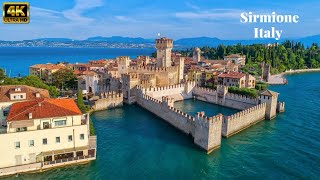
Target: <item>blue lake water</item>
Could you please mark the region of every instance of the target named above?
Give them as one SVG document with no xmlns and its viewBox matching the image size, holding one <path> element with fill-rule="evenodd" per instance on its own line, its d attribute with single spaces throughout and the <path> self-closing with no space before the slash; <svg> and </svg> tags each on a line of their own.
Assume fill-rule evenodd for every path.
<svg viewBox="0 0 320 180">
<path fill-rule="evenodd" d="M 147 111 L 136 105 L 126 105 L 121 108 L 93 113 L 92 117 L 98 139 L 97 160 L 86 165 L 67 167 L 36 174 L 22 175 L 9 179 L 192 179 L 237 178 L 290 179 L 318 179 L 320 174 L 320 73 L 304 73 L 306 74 L 288 75 L 289 84 L 284 86 L 274 86 L 270 88 L 280 93 L 280 99 L 286 102 L 286 112 L 277 116 L 273 121 L 263 121 L 227 139 L 223 138 L 221 148 L 208 155 L 193 144 L 192 139 Z M 195 100 L 188 100 L 183 102 L 176 102 L 175 106 L 193 115 L 197 112 L 204 110 L 207 115 L 214 115 L 218 113 L 231 114 L 236 111 Z M 0 54 L 0 67 L 3 59 Z M 16 59 L 16 63 L 24 63 Z"/>
<path fill-rule="evenodd" d="M 135 58 L 139 55 L 151 55 L 156 49 L 130 49 L 108 48 L 62 48 L 40 47 L 0 47 L 0 68 L 6 69 L 8 75 L 11 71 L 11 76 L 17 76 L 19 73 L 24 76 L 29 74 L 29 66 L 36 64 L 43 63 L 51 63 L 64 62 L 66 61 L 70 63 L 82 62 L 86 62 L 89 60 L 107 59 L 112 58 L 116 58 L 116 56 L 130 56 L 131 58 Z"/>
</svg>

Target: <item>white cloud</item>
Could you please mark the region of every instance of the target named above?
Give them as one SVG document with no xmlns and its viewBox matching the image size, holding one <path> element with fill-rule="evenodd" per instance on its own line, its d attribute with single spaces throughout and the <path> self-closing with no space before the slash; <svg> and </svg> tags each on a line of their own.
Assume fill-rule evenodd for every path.
<svg viewBox="0 0 320 180">
<path fill-rule="evenodd" d="M 62 12 L 65 18 L 66 18 L 74 22 L 81 24 L 89 23 L 93 21 L 94 19 L 83 16 L 83 13 L 90 9 L 102 6 L 103 4 L 101 0 L 76 0 L 76 4 L 75 5 L 72 9 L 66 10 Z"/>
<path fill-rule="evenodd" d="M 241 10 L 233 9 L 213 9 L 209 10 L 202 11 L 188 12 L 181 12 L 175 13 L 175 15 L 177 18 L 188 19 L 209 19 L 213 20 L 228 19 L 232 19 L 239 18 L 242 12 Z"/>
<path fill-rule="evenodd" d="M 195 5 L 188 2 L 184 3 L 186 4 L 186 6 L 191 8 L 195 10 L 199 10 L 200 8 L 200 7 Z"/>
<path fill-rule="evenodd" d="M 120 21 L 128 21 L 131 19 L 125 16 L 115 16 L 116 19 Z"/>
<path fill-rule="evenodd" d="M 60 12 L 52 10 L 36 7 L 32 6 L 30 12 L 31 10 L 31 14 L 33 17 L 50 18 L 58 18 L 62 16 L 63 14 Z"/>
</svg>

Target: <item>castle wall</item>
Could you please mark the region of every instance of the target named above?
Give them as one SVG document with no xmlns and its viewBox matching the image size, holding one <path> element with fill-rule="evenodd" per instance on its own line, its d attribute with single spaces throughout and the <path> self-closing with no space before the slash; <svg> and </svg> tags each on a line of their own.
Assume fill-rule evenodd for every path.
<svg viewBox="0 0 320 180">
<path fill-rule="evenodd" d="M 167 96 L 174 99 L 174 101 L 178 101 L 186 99 L 189 99 L 193 97 L 192 94 L 192 90 L 195 86 L 195 83 L 193 82 L 188 82 L 185 84 L 179 84 L 168 86 L 159 87 L 151 88 L 143 88 L 143 93 L 156 99 L 161 100 L 163 96 Z"/>
<path fill-rule="evenodd" d="M 109 80 L 105 80 L 107 81 L 106 86 L 106 90 L 109 91 L 117 91 L 122 88 L 121 85 L 120 81 L 119 79 L 111 78 Z"/>
<path fill-rule="evenodd" d="M 173 107 L 168 106 L 164 104 L 159 100 L 151 97 L 147 95 L 141 94 L 137 99 L 137 103 L 142 107 L 146 109 L 159 117 L 163 119 L 175 127 L 187 134 L 194 134 L 193 129 L 193 125 L 194 117 L 191 116 Z"/>
<path fill-rule="evenodd" d="M 193 95 L 199 100 L 207 102 L 212 103 L 231 108 L 241 110 L 249 108 L 254 106 L 258 104 L 258 99 L 249 98 L 245 96 L 240 95 L 231 93 L 226 93 L 224 97 L 223 95 L 219 95 L 217 91 L 212 89 L 205 88 L 199 87 L 195 87 L 193 90 Z"/>
<path fill-rule="evenodd" d="M 94 111 L 97 111 L 109 109 L 122 106 L 123 104 L 123 97 L 122 93 L 117 93 L 113 92 L 111 93 L 101 93 L 102 95 L 102 97 L 96 101 L 92 108 L 93 108 Z"/>
<path fill-rule="evenodd" d="M 194 134 L 194 143 L 206 150 L 209 153 L 216 149 L 220 147 L 221 143 L 221 139 L 222 121 L 223 117 L 221 113 L 216 116 L 210 117 L 206 117 L 203 112 L 201 113 L 197 113 Z"/>
<path fill-rule="evenodd" d="M 146 109 L 164 120 L 185 133 L 194 136 L 194 143 L 196 144 L 208 152 L 210 152 L 215 149 L 219 147 L 221 143 L 221 132 L 222 122 L 223 116 L 220 114 L 216 116 L 210 117 L 205 116 L 203 112 L 202 113 L 198 113 L 197 117 L 191 116 L 173 107 L 172 99 L 168 97 L 163 97 L 161 101 L 157 99 L 151 97 L 142 93 L 142 89 L 139 89 L 140 93 L 139 91 L 137 98 L 137 103 L 142 107 Z"/>
<path fill-rule="evenodd" d="M 230 116 L 224 116 L 224 118 L 222 124 L 222 136 L 227 137 L 231 136 L 252 125 L 260 121 L 265 119 L 266 105 L 266 103 L 263 103 L 242 111 L 237 113 Z"/>
<path fill-rule="evenodd" d="M 156 81 L 156 86 L 166 86 L 176 84 L 180 83 L 179 82 L 179 77 L 180 79 L 179 72 L 179 66 L 165 67 L 161 67 L 143 66 L 130 66 L 130 70 L 129 71 L 133 73 L 144 74 L 154 74 Z"/>
</svg>

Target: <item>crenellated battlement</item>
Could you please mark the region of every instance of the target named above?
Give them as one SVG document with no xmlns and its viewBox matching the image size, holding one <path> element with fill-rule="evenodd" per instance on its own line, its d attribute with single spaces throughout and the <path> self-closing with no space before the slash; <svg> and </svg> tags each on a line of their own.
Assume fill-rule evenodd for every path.
<svg viewBox="0 0 320 180">
<path fill-rule="evenodd" d="M 143 90 L 141 91 L 145 93 L 150 92 L 159 92 L 165 90 L 171 90 L 179 88 L 184 88 L 185 86 L 186 85 L 182 83 L 180 84 L 172 85 L 159 87 L 155 87 L 145 88 L 141 86 L 137 86 L 137 89 Z"/>
<path fill-rule="evenodd" d="M 123 94 L 122 92 L 110 91 L 108 92 L 101 92 L 99 96 L 99 99 L 95 101 L 93 107 L 92 105 L 92 110 L 94 111 L 98 111 L 108 109 L 119 107 L 123 105 Z"/>
<path fill-rule="evenodd" d="M 223 116 L 222 114 L 218 114 L 215 116 L 213 116 L 209 117 L 205 115 L 204 111 L 200 111 L 202 112 L 197 112 L 196 119 L 203 122 L 203 123 L 208 124 L 213 123 L 217 121 L 222 120 Z"/>
<path fill-rule="evenodd" d="M 171 39 L 165 38 L 167 37 L 163 37 L 159 39 L 156 39 L 156 48 L 158 49 L 173 48 L 173 40 Z"/>
<path fill-rule="evenodd" d="M 193 91 L 195 94 L 201 93 L 205 94 L 209 94 L 216 95 L 217 93 L 217 91 L 213 89 L 206 88 L 197 86 L 196 85 Z"/>
<path fill-rule="evenodd" d="M 130 57 L 128 56 L 120 56 L 116 57 L 116 59 L 118 64 L 128 62 L 126 61 L 130 61 Z"/>
<path fill-rule="evenodd" d="M 232 115 L 223 117 L 222 130 L 222 136 L 227 137 L 231 136 L 262 120 L 266 119 L 266 111 L 267 103 L 263 103 L 241 111 Z"/>
<path fill-rule="evenodd" d="M 99 95 L 100 99 L 101 99 L 110 98 L 108 99 L 117 98 L 123 98 L 123 93 L 121 92 L 119 93 L 115 91 L 109 91 L 107 92 L 101 92 Z"/>
<path fill-rule="evenodd" d="M 134 73 L 130 72 L 132 73 L 121 74 L 121 77 L 124 79 L 130 80 L 128 79 L 133 80 L 133 79 L 137 80 L 139 76 L 137 73 Z"/>
<path fill-rule="evenodd" d="M 266 103 L 262 103 L 264 104 L 259 104 L 255 106 L 248 109 L 246 109 L 244 110 L 229 116 L 225 116 L 225 119 L 229 121 L 229 120 L 233 120 L 238 118 L 242 116 L 244 116 L 253 112 L 261 109 L 265 109 L 266 107 Z"/>
<path fill-rule="evenodd" d="M 232 99 L 238 101 L 242 101 L 250 103 L 255 103 L 259 101 L 259 99 L 257 98 L 251 98 L 244 95 L 241 95 L 232 93 L 228 93 L 225 95 L 225 99 L 226 98 Z"/>
<path fill-rule="evenodd" d="M 169 102 L 173 103 L 173 99 L 166 96 L 162 97 L 162 101 L 161 101 L 145 94 L 141 94 L 141 98 L 148 101 L 153 103 L 153 106 L 151 107 L 157 107 L 163 104 L 163 102 Z M 183 112 L 183 111 L 177 109 L 172 106 L 166 106 L 166 108 L 178 115 L 185 118 L 189 121 L 194 121 L 195 119 L 194 117 L 188 114 Z"/>
<path fill-rule="evenodd" d="M 131 71 L 139 72 L 139 71 L 148 73 L 149 71 L 149 73 L 162 72 L 170 72 L 175 71 L 177 70 L 177 66 L 166 67 L 162 67 L 148 66 L 138 65 L 134 65 L 136 66 L 130 66 L 129 69 Z"/>
</svg>

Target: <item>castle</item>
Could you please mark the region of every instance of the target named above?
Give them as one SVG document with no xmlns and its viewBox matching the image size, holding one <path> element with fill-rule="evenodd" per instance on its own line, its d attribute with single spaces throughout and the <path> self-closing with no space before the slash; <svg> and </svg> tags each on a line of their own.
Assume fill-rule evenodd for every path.
<svg viewBox="0 0 320 180">
<path fill-rule="evenodd" d="M 226 71 L 237 66 L 229 60 L 205 60 L 201 59 L 201 49 L 195 48 L 192 60 L 172 52 L 173 44 L 173 40 L 166 38 L 156 39 L 155 46 L 157 50 L 157 54 L 155 58 L 151 58 L 147 56 L 139 56 L 135 59 L 132 59 L 128 56 L 119 56 L 114 60 L 91 62 L 87 65 L 76 65 L 76 69 L 83 69 L 79 77 L 78 86 L 81 90 L 86 90 L 86 96 L 90 97 L 89 101 L 94 101 L 92 108 L 93 111 L 117 107 L 124 103 L 131 104 L 135 103 L 161 118 L 183 132 L 193 137 L 193 142 L 209 153 L 221 145 L 221 137 L 229 137 L 258 122 L 266 119 L 270 120 L 276 117 L 277 112 L 284 112 L 284 102 L 278 102 L 278 93 L 268 90 L 260 92 L 258 98 L 252 98 L 228 92 L 228 86 L 233 86 L 254 88 L 256 82 L 253 76 L 234 71 L 222 72 L 215 74 L 216 77 L 212 77 L 212 72 L 206 72 L 205 76 L 206 80 L 214 80 L 216 86 L 216 90 L 198 87 L 200 77 L 188 73 L 188 68 L 185 69 L 185 61 L 194 66 L 210 70 L 218 64 L 226 64 L 220 67 Z M 210 117 L 206 116 L 204 112 L 198 112 L 196 116 L 190 115 L 179 110 L 174 107 L 174 102 L 192 98 L 238 110 L 240 111 L 230 116 L 220 114 Z"/>
<path fill-rule="evenodd" d="M 105 83 L 96 83 L 106 86 L 98 89 L 111 92 L 112 93 L 98 92 L 99 98 L 93 107 L 94 110 L 100 110 L 120 106 L 124 103 L 131 104 L 135 103 L 156 115 L 183 132 L 193 137 L 194 143 L 209 153 L 221 145 L 221 137 L 229 137 L 258 122 L 266 119 L 270 120 L 276 117 L 276 112 L 284 112 L 284 102 L 278 102 L 278 93 L 268 90 L 260 92 L 258 98 L 252 98 L 228 92 L 228 83 L 222 83 L 217 86 L 216 90 L 198 87 L 196 81 L 188 81 L 184 76 L 184 63 L 185 57 L 180 56 L 172 58 L 171 53 L 173 42 L 171 39 L 161 38 L 156 40 L 157 55 L 155 59 L 151 59 L 147 56 L 138 56 L 136 60 L 132 60 L 127 56 L 121 56 L 116 59 L 118 77 L 107 75 Z M 230 116 L 220 114 L 210 117 L 206 116 L 204 112 L 198 112 L 196 116 L 190 115 L 179 110 L 174 107 L 174 102 L 192 98 L 238 110 L 240 111 Z M 201 55 L 200 49 L 196 48 L 194 52 L 193 62 L 199 62 Z M 247 83 L 251 82 L 254 88 L 255 79 L 248 78 Z M 241 75 L 240 80 L 246 74 L 236 73 L 236 75 Z M 224 72 L 224 76 L 229 75 Z"/>
<path fill-rule="evenodd" d="M 146 88 L 155 87 L 160 87 L 174 85 L 180 83 L 184 81 L 184 57 L 180 57 L 177 59 L 172 59 L 171 55 L 171 51 L 173 46 L 173 40 L 166 38 L 161 38 L 156 40 L 157 56 L 155 62 L 151 63 L 149 56 L 137 56 L 136 64 L 130 63 L 130 58 L 127 56 L 121 56 L 117 58 L 118 72 L 121 76 L 119 80 L 122 85 L 122 89 L 123 93 L 124 101 L 130 104 L 136 101 L 134 99 L 136 88 L 134 87 L 141 86 Z M 110 82 L 109 87 L 113 86 Z"/>
</svg>

